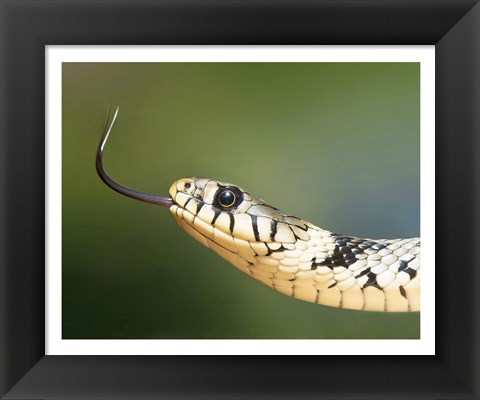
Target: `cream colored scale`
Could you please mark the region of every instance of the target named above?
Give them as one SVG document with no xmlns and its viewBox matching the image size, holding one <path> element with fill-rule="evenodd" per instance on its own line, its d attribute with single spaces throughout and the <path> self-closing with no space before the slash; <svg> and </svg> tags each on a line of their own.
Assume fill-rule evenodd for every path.
<svg viewBox="0 0 480 400">
<path fill-rule="evenodd" d="M 103 165 L 103 150 L 118 113 L 118 107 L 111 120 L 108 114 L 104 131 L 97 150 L 96 169 L 103 182 L 116 191 L 131 198 L 167 207 L 182 228 L 198 241 L 256 280 L 281 293 L 291 297 L 328 306 L 359 310 L 394 311 L 420 311 L 420 239 L 412 239 L 378 240 L 364 239 L 335 234 L 298 218 L 286 215 L 236 185 L 204 178 L 187 178 L 176 181 L 169 190 L 170 198 L 151 195 L 127 188 L 114 180 L 105 172 Z"/>
</svg>

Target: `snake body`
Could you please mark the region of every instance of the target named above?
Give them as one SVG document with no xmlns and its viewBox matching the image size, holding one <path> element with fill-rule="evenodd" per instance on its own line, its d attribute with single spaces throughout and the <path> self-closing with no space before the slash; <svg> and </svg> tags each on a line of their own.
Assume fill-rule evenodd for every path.
<svg viewBox="0 0 480 400">
<path fill-rule="evenodd" d="M 358 310 L 395 311 L 420 311 L 419 291 L 420 267 L 420 239 L 366 239 L 336 234 L 318 227 L 304 220 L 285 214 L 241 188 L 232 184 L 205 178 L 185 178 L 174 182 L 169 191 L 173 203 L 170 207 L 171 213 L 182 228 L 194 238 L 232 264 L 241 271 L 267 286 L 285 295 L 310 302 L 335 307 Z"/>
<path fill-rule="evenodd" d="M 256 280 L 285 295 L 310 302 L 335 307 L 359 310 L 390 311 L 420 311 L 420 239 L 366 239 L 336 234 L 293 216 L 287 215 L 241 188 L 232 184 L 205 178 L 186 178 L 175 181 L 169 189 L 170 198 L 143 193 L 123 186 L 108 175 L 103 166 L 103 150 L 118 113 L 118 107 L 111 118 L 108 112 L 102 137 L 98 146 L 96 158 L 96 170 L 103 182 L 116 191 L 131 198 L 167 207 L 180 226 L 195 239 Z"/>
</svg>

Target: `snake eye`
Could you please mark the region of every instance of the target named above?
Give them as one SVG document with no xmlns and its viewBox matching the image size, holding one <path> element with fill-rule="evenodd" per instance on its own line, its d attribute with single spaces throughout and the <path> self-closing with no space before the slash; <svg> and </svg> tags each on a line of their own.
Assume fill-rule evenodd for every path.
<svg viewBox="0 0 480 400">
<path fill-rule="evenodd" d="M 223 190 L 218 197 L 218 202 L 219 200 L 220 205 L 227 208 L 233 206 L 234 203 L 235 205 L 236 198 L 235 194 L 232 191 L 228 190 Z"/>
<path fill-rule="evenodd" d="M 243 199 L 243 195 L 241 191 L 234 187 L 223 187 L 217 192 L 216 197 L 214 203 L 217 207 L 225 209 L 230 209 L 237 206 L 241 203 Z"/>
</svg>

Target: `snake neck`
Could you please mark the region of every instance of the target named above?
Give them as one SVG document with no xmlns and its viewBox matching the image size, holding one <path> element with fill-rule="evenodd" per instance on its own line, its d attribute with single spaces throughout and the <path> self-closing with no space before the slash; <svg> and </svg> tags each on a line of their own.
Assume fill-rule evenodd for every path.
<svg viewBox="0 0 480 400">
<path fill-rule="evenodd" d="M 419 294 L 420 239 L 374 240 L 336 234 L 310 224 L 305 231 L 308 235 L 307 240 L 297 239 L 294 243 L 262 242 L 252 242 L 227 236 L 221 232 L 203 225 L 201 220 L 196 221 L 179 218 L 176 207 L 171 207 L 172 213 L 181 227 L 195 239 L 235 266 L 239 270 L 265 285 L 285 295 L 309 302 L 348 309 L 378 311 L 420 311 Z M 207 236 L 203 234 L 207 230 L 211 230 L 211 235 Z"/>
</svg>

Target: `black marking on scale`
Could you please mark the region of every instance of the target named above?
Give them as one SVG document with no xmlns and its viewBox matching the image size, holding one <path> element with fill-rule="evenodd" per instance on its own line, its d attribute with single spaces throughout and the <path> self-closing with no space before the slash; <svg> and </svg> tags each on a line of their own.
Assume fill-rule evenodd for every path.
<svg viewBox="0 0 480 400">
<path fill-rule="evenodd" d="M 229 215 L 230 221 L 229 229 L 232 234 L 233 234 L 234 227 L 235 221 L 234 216 L 230 213 L 226 213 Z"/>
<path fill-rule="evenodd" d="M 398 268 L 398 272 L 401 272 L 405 270 L 408 266 L 408 262 L 401 260 L 400 260 L 399 264 L 400 264 Z"/>
<path fill-rule="evenodd" d="M 203 201 L 200 201 L 197 205 L 197 209 L 196 214 L 199 214 L 200 210 L 202 209 L 205 204 Z"/>
<path fill-rule="evenodd" d="M 400 294 L 407 300 L 408 300 L 407 295 L 406 297 L 406 292 L 403 286 L 401 284 L 399 287 Z"/>
<path fill-rule="evenodd" d="M 247 241 L 248 244 L 252 251 L 254 252 L 255 256 L 259 256 L 261 254 L 258 254 L 254 248 L 253 249 L 252 245 L 250 241 Z"/>
<path fill-rule="evenodd" d="M 299 220 L 302 224 L 302 225 L 297 224 L 293 224 L 297 227 L 302 230 L 306 232 L 309 228 L 308 227 L 303 221 Z"/>
<path fill-rule="evenodd" d="M 285 219 L 285 223 L 289 224 L 287 225 L 292 225 L 307 232 L 308 228 L 304 222 L 302 220 L 295 216 L 291 215 L 288 215 L 284 217 L 292 220 L 292 222 L 286 221 Z"/>
<path fill-rule="evenodd" d="M 257 220 L 257 216 L 253 215 L 250 214 L 250 215 L 252 222 L 253 230 L 255 239 L 258 243 L 260 240 L 258 228 Z"/>
<path fill-rule="evenodd" d="M 271 219 L 270 226 L 270 240 L 273 241 L 274 241 L 274 238 L 277 232 L 277 222 L 275 220 Z"/>
<path fill-rule="evenodd" d="M 215 215 L 214 216 L 211 222 L 212 225 L 214 225 L 219 216 L 220 216 L 221 212 L 217 210 L 214 210 Z"/>
<path fill-rule="evenodd" d="M 358 274 L 354 276 L 354 278 L 358 278 L 357 279 L 365 275 L 370 272 L 370 268 L 366 268 L 363 270 Z"/>
<path fill-rule="evenodd" d="M 185 203 L 183 207 L 185 210 L 188 204 L 193 198 L 191 197 L 189 197 Z"/>
<path fill-rule="evenodd" d="M 301 240 L 301 239 L 295 232 L 290 225 L 287 224 L 287 225 L 292 233 L 293 233 L 295 239 L 297 240 Z"/>
<path fill-rule="evenodd" d="M 376 280 L 377 275 L 375 273 L 371 272 L 370 271 L 367 275 L 368 279 L 366 283 L 363 285 L 363 289 L 364 288 L 371 286 L 376 288 L 380 290 L 383 290 L 378 284 Z"/>
<path fill-rule="evenodd" d="M 372 245 L 371 248 L 375 250 L 381 250 L 386 248 L 387 246 L 384 244 L 378 243 L 376 243 Z"/>
<path fill-rule="evenodd" d="M 329 286 L 328 286 L 327 290 L 328 289 L 335 287 L 337 285 L 337 281 L 334 282 L 334 283 Z"/>
<path fill-rule="evenodd" d="M 288 250 L 282 245 L 277 249 L 271 249 L 268 245 L 264 243 L 266 245 L 268 252 L 267 251 L 267 256 L 271 255 L 273 253 L 282 252 Z"/>
<path fill-rule="evenodd" d="M 414 279 L 416 277 L 417 273 L 417 271 L 409 267 L 410 268 L 404 269 L 406 270 L 402 271 L 408 274 L 409 274 L 410 278 L 410 280 Z"/>
<path fill-rule="evenodd" d="M 319 263 L 316 262 L 316 257 L 313 257 L 311 260 L 312 264 L 311 265 L 311 270 L 316 270 L 318 266 L 321 266 L 322 264 L 321 262 Z M 329 268 L 333 270 L 333 267 Z"/>
</svg>

